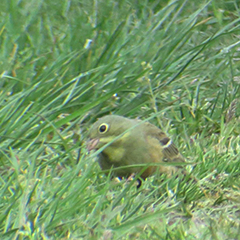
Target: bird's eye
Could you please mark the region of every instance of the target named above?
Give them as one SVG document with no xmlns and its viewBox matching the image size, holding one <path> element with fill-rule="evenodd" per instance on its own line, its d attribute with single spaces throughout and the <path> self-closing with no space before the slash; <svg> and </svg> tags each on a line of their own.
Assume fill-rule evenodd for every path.
<svg viewBox="0 0 240 240">
<path fill-rule="evenodd" d="M 103 133 L 107 132 L 108 128 L 108 124 L 104 123 L 100 125 L 98 131 L 99 129 L 99 133 Z"/>
</svg>

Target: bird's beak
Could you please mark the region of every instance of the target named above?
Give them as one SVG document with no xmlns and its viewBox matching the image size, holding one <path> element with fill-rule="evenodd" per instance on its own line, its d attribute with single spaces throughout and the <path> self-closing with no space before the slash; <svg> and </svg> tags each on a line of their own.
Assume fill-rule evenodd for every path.
<svg viewBox="0 0 240 240">
<path fill-rule="evenodd" d="M 87 148 L 88 152 L 89 152 L 94 149 L 95 149 L 99 141 L 99 139 L 95 138 L 91 139 L 87 142 Z"/>
</svg>

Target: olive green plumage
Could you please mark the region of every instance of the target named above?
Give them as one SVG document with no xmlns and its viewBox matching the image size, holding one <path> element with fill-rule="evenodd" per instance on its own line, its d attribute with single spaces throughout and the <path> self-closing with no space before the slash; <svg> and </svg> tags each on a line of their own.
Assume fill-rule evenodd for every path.
<svg viewBox="0 0 240 240">
<path fill-rule="evenodd" d="M 149 123 L 134 119 L 131 119 L 116 115 L 108 115 L 101 118 L 96 122 L 92 126 L 89 133 L 88 150 L 96 150 L 107 144 L 114 139 L 115 139 L 110 145 L 103 149 L 103 150 L 98 156 L 98 160 L 100 165 L 103 170 L 113 169 L 118 167 L 139 164 L 146 164 L 166 162 L 184 162 L 184 159 L 176 147 L 172 142 L 170 138 L 167 137 L 165 133 L 157 127 Z M 177 167 L 160 165 L 158 166 L 150 166 L 142 173 L 141 177 L 145 178 L 151 175 L 158 170 L 162 173 L 167 173 L 169 174 L 176 171 Z M 133 174 L 139 173 L 143 167 L 131 167 L 127 168 L 113 170 L 114 175 L 121 177 L 127 177 Z"/>
</svg>

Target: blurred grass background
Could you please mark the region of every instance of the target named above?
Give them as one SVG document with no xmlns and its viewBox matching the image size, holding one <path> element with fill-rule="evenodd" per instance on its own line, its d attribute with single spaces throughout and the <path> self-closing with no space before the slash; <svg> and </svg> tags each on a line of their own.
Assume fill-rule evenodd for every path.
<svg viewBox="0 0 240 240">
<path fill-rule="evenodd" d="M 240 239 L 239 204 L 239 174 L 240 168 L 239 145 L 239 109 L 240 13 L 238 0 L 189 1 L 185 0 L 124 0 L 120 1 L 108 0 L 51 0 L 5 0 L 0 2 L 0 168 L 1 175 L 0 194 L 0 239 L 202 239 Z M 144 119 L 152 116 L 152 123 L 162 127 L 174 140 L 188 161 L 196 163 L 194 167 L 187 167 L 199 182 L 190 184 L 187 180 L 179 181 L 175 177 L 168 179 L 164 176 L 154 176 L 146 180 L 138 191 L 134 183 L 117 182 L 104 175 L 94 158 L 94 154 L 88 156 L 85 145 L 87 130 L 97 118 L 110 113 Z"/>
</svg>

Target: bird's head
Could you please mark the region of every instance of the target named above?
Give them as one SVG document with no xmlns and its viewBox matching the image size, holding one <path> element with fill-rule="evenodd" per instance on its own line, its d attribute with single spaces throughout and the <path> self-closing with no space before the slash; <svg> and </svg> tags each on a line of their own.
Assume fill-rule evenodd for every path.
<svg viewBox="0 0 240 240">
<path fill-rule="evenodd" d="M 126 131 L 134 125 L 134 122 L 130 119 L 125 118 L 117 115 L 108 115 L 101 118 L 97 121 L 94 123 L 89 132 L 89 140 L 87 146 L 88 151 L 95 150 L 96 150 L 111 142 L 112 142 L 111 145 L 115 145 L 120 144 L 120 143 L 124 138 L 124 137 L 119 141 L 121 139 L 114 141 L 114 139 Z M 125 137 L 130 133 L 126 133 L 126 136 L 124 135 Z"/>
</svg>

